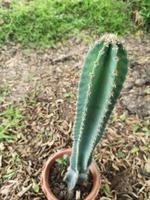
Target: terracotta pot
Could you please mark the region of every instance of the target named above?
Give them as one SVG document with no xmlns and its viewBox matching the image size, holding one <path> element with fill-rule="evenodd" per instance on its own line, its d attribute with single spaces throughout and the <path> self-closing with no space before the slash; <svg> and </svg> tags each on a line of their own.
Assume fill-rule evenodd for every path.
<svg viewBox="0 0 150 200">
<path fill-rule="evenodd" d="M 58 152 L 49 157 L 49 158 L 43 167 L 41 177 L 41 183 L 42 189 L 44 193 L 48 200 L 60 200 L 52 193 L 51 188 L 50 188 L 48 179 L 51 172 L 51 169 L 56 159 L 60 158 L 61 157 L 65 154 L 71 155 L 71 149 L 66 149 Z M 87 200 L 94 200 L 96 197 L 99 191 L 100 185 L 100 177 L 99 173 L 98 168 L 95 162 L 92 162 L 92 163 L 89 168 L 90 171 L 92 175 L 93 179 L 93 184 L 92 189 L 88 196 L 84 199 Z"/>
</svg>

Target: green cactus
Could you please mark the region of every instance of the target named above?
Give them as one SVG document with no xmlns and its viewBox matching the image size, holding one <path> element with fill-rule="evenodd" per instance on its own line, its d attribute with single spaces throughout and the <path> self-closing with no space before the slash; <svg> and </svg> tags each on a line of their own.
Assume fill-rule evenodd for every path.
<svg viewBox="0 0 150 200">
<path fill-rule="evenodd" d="M 92 159 L 92 152 L 102 136 L 106 125 L 112 111 L 114 107 L 116 100 L 119 95 L 123 85 L 127 71 L 127 67 L 128 61 L 126 52 L 122 44 L 114 34 L 105 34 L 89 51 L 86 57 L 81 75 L 77 100 L 76 116 L 75 119 L 73 134 L 74 139 L 71 158 L 70 161 L 70 165 L 66 174 L 64 178 L 68 186 L 68 190 L 71 191 L 75 186 L 78 182 L 82 182 L 87 179 L 88 169 Z"/>
</svg>

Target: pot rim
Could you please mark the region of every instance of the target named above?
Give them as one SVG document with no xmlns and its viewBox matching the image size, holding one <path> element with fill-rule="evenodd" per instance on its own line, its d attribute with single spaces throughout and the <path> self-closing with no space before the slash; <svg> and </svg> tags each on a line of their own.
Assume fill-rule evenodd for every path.
<svg viewBox="0 0 150 200">
<path fill-rule="evenodd" d="M 71 155 L 71 148 L 67 149 L 63 149 L 51 155 L 43 166 L 41 176 L 41 184 L 42 190 L 47 198 L 49 200 L 59 200 L 53 193 L 49 185 L 49 180 L 48 180 L 51 169 L 56 159 L 60 158 L 61 157 L 65 154 Z M 93 178 L 93 185 L 91 190 L 87 197 L 86 196 L 85 200 L 94 200 L 96 197 L 99 191 L 100 185 L 101 184 L 100 179 L 100 175 L 98 167 L 95 161 L 92 161 L 91 166 L 90 164 L 89 169 Z"/>
</svg>

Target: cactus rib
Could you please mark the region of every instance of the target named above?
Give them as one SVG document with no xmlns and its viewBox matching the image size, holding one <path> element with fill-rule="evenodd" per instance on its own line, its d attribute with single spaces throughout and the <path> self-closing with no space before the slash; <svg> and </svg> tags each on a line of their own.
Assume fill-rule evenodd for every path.
<svg viewBox="0 0 150 200">
<path fill-rule="evenodd" d="M 122 44 L 115 35 L 111 34 L 106 34 L 90 49 L 85 60 L 81 75 L 77 100 L 76 114 L 73 132 L 74 141 L 73 144 L 73 148 L 70 162 L 70 166 L 64 178 L 68 185 L 68 189 L 72 190 L 79 181 L 83 181 L 87 179 L 87 174 L 88 168 L 92 159 L 92 153 L 95 147 L 101 138 L 103 134 L 105 127 L 119 95 L 123 85 L 127 71 L 127 65 L 128 61 L 126 52 Z"/>
</svg>

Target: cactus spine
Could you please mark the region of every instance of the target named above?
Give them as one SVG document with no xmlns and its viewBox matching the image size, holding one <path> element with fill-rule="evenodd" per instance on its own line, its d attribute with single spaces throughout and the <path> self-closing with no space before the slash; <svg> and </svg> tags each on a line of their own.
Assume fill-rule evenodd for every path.
<svg viewBox="0 0 150 200">
<path fill-rule="evenodd" d="M 114 107 L 116 100 L 119 95 L 123 85 L 127 71 L 127 65 L 128 61 L 126 52 L 122 44 L 115 35 L 111 34 L 105 34 L 89 51 L 86 57 L 82 71 L 79 86 L 78 96 L 77 101 L 76 114 L 73 132 L 74 139 L 71 158 L 69 167 L 64 179 L 66 181 L 69 190 L 72 190 L 78 182 L 86 181 L 87 177 L 88 166 L 90 165 L 92 158 L 92 152 L 102 136 L 106 125 L 112 111 Z"/>
</svg>

